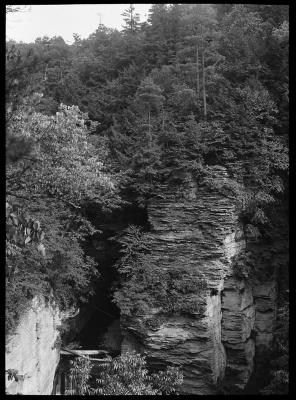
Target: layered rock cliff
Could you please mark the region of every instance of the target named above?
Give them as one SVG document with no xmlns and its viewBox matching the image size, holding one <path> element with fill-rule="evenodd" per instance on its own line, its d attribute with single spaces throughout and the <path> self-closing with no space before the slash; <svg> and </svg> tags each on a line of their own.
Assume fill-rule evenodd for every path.
<svg viewBox="0 0 296 400">
<path fill-rule="evenodd" d="M 183 394 L 198 394 L 202 395 L 219 393 L 223 389 L 224 393 L 242 392 L 254 369 L 254 360 L 256 349 L 268 337 L 268 344 L 272 338 L 272 328 L 267 328 L 272 322 L 265 324 L 264 303 L 271 301 L 271 296 L 264 300 L 267 293 L 262 285 L 256 286 L 250 280 L 236 277 L 234 269 L 234 257 L 245 250 L 246 246 L 242 225 L 239 220 L 234 197 L 227 191 L 213 189 L 207 185 L 196 185 L 190 176 L 184 176 L 185 185 L 166 195 L 165 199 L 155 199 L 148 205 L 148 216 L 150 224 L 151 248 L 151 258 L 160 268 L 167 269 L 181 265 L 194 275 L 203 276 L 206 282 L 206 287 L 195 300 L 202 313 L 180 314 L 165 313 L 162 308 L 151 308 L 145 315 L 123 318 L 121 322 L 123 335 L 122 351 L 133 350 L 140 351 L 146 354 L 151 366 L 156 369 L 172 364 L 180 366 L 184 375 Z M 226 171 L 222 168 L 217 167 L 215 173 L 222 186 L 228 182 Z M 146 321 L 152 318 L 157 319 L 158 315 L 161 322 L 155 327 L 147 327 Z M 272 280 L 265 285 L 275 285 Z"/>
</svg>

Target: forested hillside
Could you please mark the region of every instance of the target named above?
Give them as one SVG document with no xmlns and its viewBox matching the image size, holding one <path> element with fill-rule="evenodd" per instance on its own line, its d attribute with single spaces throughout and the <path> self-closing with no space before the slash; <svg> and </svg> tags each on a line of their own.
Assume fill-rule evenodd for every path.
<svg viewBox="0 0 296 400">
<path fill-rule="evenodd" d="M 151 198 L 162 198 L 184 179 L 184 172 L 189 173 L 197 183 L 235 199 L 246 236 L 258 242 L 267 240 L 281 224 L 279 213 L 288 214 L 288 209 L 289 49 L 289 18 L 287 5 L 255 5 L 153 4 L 146 22 L 140 23 L 132 3 L 124 13 L 125 25 L 121 31 L 101 25 L 85 40 L 75 33 L 73 45 L 66 44 L 62 37 L 43 37 L 30 44 L 7 41 L 6 46 L 6 306 L 7 332 L 12 332 L 28 302 L 37 294 L 54 297 L 61 307 L 65 309 L 88 301 L 100 276 L 93 259 L 85 255 L 84 246 L 96 229 L 88 217 L 90 209 L 105 217 L 131 203 L 145 209 Z M 147 306 L 139 294 L 138 285 L 146 287 L 150 304 L 167 303 L 168 295 L 153 291 L 154 277 L 148 255 L 139 261 L 139 253 L 144 252 L 147 245 L 135 228 L 130 228 L 125 238 L 118 239 L 123 247 L 123 260 L 118 267 L 122 282 L 115 292 L 115 301 L 123 315 L 130 313 L 133 306 L 139 312 Z M 169 278 L 183 297 L 171 299 L 176 311 L 183 310 L 186 292 L 191 290 L 185 277 L 177 275 Z M 286 390 L 287 364 L 273 368 L 278 371 L 268 390 L 273 394 Z M 282 269 L 279 273 L 283 289 L 287 289 L 287 271 Z M 220 167 L 226 170 L 229 178 L 225 184 L 217 172 Z M 286 315 L 286 297 L 281 304 L 281 310 Z M 243 267 L 239 273 L 249 275 L 250 269 Z M 287 351 L 278 345 L 280 357 Z M 286 340 L 282 330 L 280 340 Z"/>
</svg>

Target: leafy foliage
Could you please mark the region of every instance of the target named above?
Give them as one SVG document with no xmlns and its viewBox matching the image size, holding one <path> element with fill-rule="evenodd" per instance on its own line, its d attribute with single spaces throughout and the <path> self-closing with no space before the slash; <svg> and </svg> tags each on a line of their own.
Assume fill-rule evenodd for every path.
<svg viewBox="0 0 296 400">
<path fill-rule="evenodd" d="M 114 301 L 120 308 L 122 316 L 143 315 L 153 307 L 161 308 L 162 312 L 198 314 L 203 310 L 196 308 L 197 299 L 206 285 L 205 280 L 197 273 L 191 273 L 184 267 L 178 267 L 178 269 L 172 267 L 165 270 L 157 267 L 149 253 L 149 235 L 140 232 L 139 228 L 133 226 L 129 226 L 122 237 L 117 239 L 122 246 L 122 257 L 117 266 L 119 272 L 121 276 L 121 285 L 114 293 Z"/>
<path fill-rule="evenodd" d="M 39 219 L 35 222 L 21 214 L 18 218 L 28 220 L 28 225 L 33 227 L 29 228 L 22 225 L 18 227 L 18 232 L 11 238 L 8 230 L 6 268 L 6 313 L 7 331 L 12 330 L 31 298 L 36 295 L 42 295 L 50 299 L 50 293 L 54 294 L 55 300 L 59 303 L 61 308 L 67 308 L 87 299 L 91 293 L 89 285 L 91 277 L 94 277 L 97 273 L 92 260 L 85 257 L 80 244 L 83 235 L 80 231 L 83 227 L 83 221 L 77 221 L 77 232 L 65 231 L 65 224 L 74 223 L 69 212 L 59 203 L 59 212 L 53 211 L 57 203 L 51 202 L 44 203 L 40 201 L 25 210 Z M 9 220 L 7 224 L 8 229 L 10 225 Z M 44 228 L 40 230 L 39 225 Z"/>
<path fill-rule="evenodd" d="M 254 275 L 254 269 L 255 271 L 254 264 L 254 257 L 252 253 L 250 252 L 242 252 L 233 258 L 233 268 L 234 274 L 237 278 L 242 279 L 248 279 L 249 277 Z"/>
<path fill-rule="evenodd" d="M 70 373 L 70 381 L 73 389 L 70 389 L 67 394 L 78 394 L 83 395 L 87 394 L 94 395 L 167 395 L 176 393 L 182 382 L 183 378 L 181 373 L 177 367 L 168 367 L 166 371 L 162 371 L 149 375 L 146 365 L 146 361 L 144 357 L 134 352 L 129 352 L 115 358 L 111 362 L 97 366 L 93 366 L 90 359 L 81 357 L 73 361 Z M 89 378 L 93 377 L 97 377 L 95 382 Z"/>
<path fill-rule="evenodd" d="M 92 364 L 89 358 L 83 357 L 79 357 L 70 363 L 72 364 L 70 371 L 70 388 L 66 392 L 67 395 L 77 395 L 75 394 L 82 395 L 91 394 L 91 390 L 88 382 L 91 375 L 90 374 Z"/>
<path fill-rule="evenodd" d="M 16 165 L 7 168 L 7 176 L 10 187 L 20 186 L 24 180 L 29 180 L 31 184 L 31 195 L 44 193 L 48 196 L 59 198 L 79 208 L 81 201 L 96 201 L 102 204 L 110 198 L 116 198 L 115 182 L 104 171 L 103 161 L 106 157 L 106 151 L 103 144 L 99 147 L 89 139 L 89 131 L 86 125 L 88 119 L 86 115 L 80 112 L 78 108 L 61 105 L 58 113 L 53 117 L 34 112 L 29 116 L 27 110 L 21 110 L 14 117 L 9 128 L 9 135 L 19 137 L 28 137 L 32 144 L 31 159 L 23 160 Z M 89 120 L 89 128 L 93 129 L 91 122 Z M 106 207 L 110 206 L 107 202 Z"/>
<path fill-rule="evenodd" d="M 92 293 L 90 286 L 91 279 L 98 274 L 93 260 L 85 256 L 81 244 L 86 235 L 93 234 L 95 229 L 85 217 L 83 207 L 90 201 L 97 204 L 104 210 L 118 207 L 120 201 L 116 187 L 118 179 L 107 172 L 103 162 L 107 154 L 103 143 L 90 138 L 88 125 L 92 129 L 92 123 L 85 114 L 81 113 L 77 107 L 69 107 L 61 105 L 60 110 L 55 116 L 47 116 L 35 111 L 41 95 L 36 94 L 31 98 L 25 98 L 21 107 L 19 106 L 10 119 L 7 129 L 10 140 L 8 144 L 10 151 L 7 160 L 7 192 L 8 196 L 6 209 L 7 251 L 6 310 L 7 332 L 12 330 L 32 297 L 39 294 L 49 298 L 52 293 L 61 307 L 65 308 L 87 300 Z M 20 153 L 16 145 L 16 155 L 10 146 L 12 137 L 19 143 L 22 139 L 30 141 L 30 153 Z"/>
</svg>

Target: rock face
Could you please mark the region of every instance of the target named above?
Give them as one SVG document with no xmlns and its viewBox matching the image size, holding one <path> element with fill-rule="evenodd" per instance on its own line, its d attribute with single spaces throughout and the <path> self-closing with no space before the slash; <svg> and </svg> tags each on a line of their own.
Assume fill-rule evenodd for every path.
<svg viewBox="0 0 296 400">
<path fill-rule="evenodd" d="M 270 348 L 272 344 L 273 336 L 274 325 L 276 317 L 276 308 L 277 290 L 276 281 L 277 280 L 273 279 L 263 283 L 258 283 L 254 286 L 253 293 L 255 303 L 256 313 L 255 329 L 256 333 L 256 343 L 257 353 L 266 353 Z"/>
<path fill-rule="evenodd" d="M 227 360 L 224 380 L 223 385 L 224 392 L 234 394 L 243 392 L 252 376 L 252 385 L 259 388 L 264 386 L 264 379 L 266 382 L 270 360 L 270 351 L 273 341 L 273 334 L 276 320 L 277 282 L 275 275 L 271 274 L 271 276 L 263 281 L 256 279 L 249 281 L 238 279 L 232 276 L 227 279 L 224 284 L 224 289 L 222 293 L 222 342 L 226 351 L 226 356 Z"/>
<path fill-rule="evenodd" d="M 165 269 L 181 265 L 186 267 L 191 273 L 202 274 L 207 284 L 206 290 L 202 291 L 197 301 L 203 312 L 195 315 L 165 315 L 162 309 L 151 308 L 147 315 L 135 316 L 128 319 L 122 319 L 122 330 L 123 336 L 122 351 L 133 350 L 145 353 L 152 368 L 158 369 L 170 365 L 180 365 L 184 376 L 184 382 L 180 393 L 202 395 L 222 393 L 241 393 L 246 386 L 253 372 L 256 351 L 271 345 L 275 305 L 275 282 L 273 278 L 265 284 L 235 277 L 233 257 L 246 249 L 246 242 L 242 227 L 239 221 L 234 198 L 227 194 L 208 186 L 197 186 L 189 176 L 183 175 L 182 179 L 185 184 L 173 193 L 167 195 L 165 199 L 158 199 L 151 202 L 148 208 L 148 215 L 152 240 L 152 258 L 155 263 Z M 226 172 L 223 168 L 215 167 L 215 174 L 222 186 L 228 181 Z M 147 328 L 146 320 L 160 316 L 161 324 L 154 328 Z"/>
<path fill-rule="evenodd" d="M 255 321 L 255 307 L 253 297 L 252 288 L 249 283 L 232 277 L 225 280 L 224 289 L 222 295 L 222 341 L 226 351 L 227 359 L 224 383 L 223 381 L 224 390 L 232 393 L 239 392 L 244 389 L 253 371 L 255 350 L 255 342 L 253 336 Z"/>
<path fill-rule="evenodd" d="M 38 395 L 50 395 L 52 391 L 55 371 L 59 361 L 59 350 L 56 341 L 59 335 L 57 327 L 61 325 L 62 320 L 70 316 L 60 312 L 59 309 L 52 304 L 47 304 L 42 298 L 33 298 L 31 307 L 23 316 L 14 334 L 7 339 L 6 346 L 6 370 L 12 369 L 16 371 L 18 380 L 8 380 L 8 374 L 6 374 L 6 392 L 9 394 Z"/>
<path fill-rule="evenodd" d="M 232 257 L 245 248 L 245 242 L 237 214 L 234 199 L 204 186 L 198 188 L 188 176 L 187 183 L 178 193 L 173 193 L 164 199 L 155 200 L 148 206 L 148 215 L 151 228 L 152 242 L 152 257 L 156 263 L 164 268 L 180 265 L 186 266 L 191 273 L 202 274 L 207 282 L 207 289 L 201 293 L 198 302 L 203 311 L 202 315 L 165 315 L 160 326 L 155 329 L 143 328 L 145 320 L 161 313 L 162 310 L 151 309 L 150 315 L 133 318 L 123 322 L 124 339 L 121 350 L 133 349 L 145 352 L 151 364 L 157 368 L 170 364 L 180 365 L 184 374 L 183 394 L 217 394 L 218 386 L 224 379 L 225 371 L 231 367 L 231 352 L 240 351 L 239 357 L 249 358 L 250 369 L 252 369 L 251 361 L 254 354 L 254 341 L 249 338 L 254 322 L 254 309 L 249 307 L 250 288 L 246 288 L 245 295 L 241 299 L 239 290 L 232 296 L 226 296 L 228 287 L 224 283 L 228 276 L 232 275 Z M 222 183 L 228 181 L 224 168 L 217 168 L 216 173 Z M 224 320 L 222 324 L 222 310 L 223 306 Z M 244 324 L 240 319 L 244 314 Z M 224 297 L 220 296 L 223 290 Z M 227 307 L 233 310 L 226 311 Z M 224 303 L 222 307 L 221 298 Z"/>
<path fill-rule="evenodd" d="M 122 339 L 120 325 L 120 319 L 116 319 L 111 323 L 107 329 L 107 330 L 102 336 L 100 343 L 99 342 L 100 347 L 107 351 L 111 353 L 120 353 L 121 349 L 121 345 Z"/>
</svg>

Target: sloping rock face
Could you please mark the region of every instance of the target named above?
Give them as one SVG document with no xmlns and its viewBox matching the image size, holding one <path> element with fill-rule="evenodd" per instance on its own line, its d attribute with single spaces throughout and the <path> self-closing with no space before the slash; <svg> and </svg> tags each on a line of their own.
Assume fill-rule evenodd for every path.
<svg viewBox="0 0 296 400">
<path fill-rule="evenodd" d="M 250 283 L 236 278 L 232 276 L 225 281 L 222 296 L 222 341 L 226 351 L 227 359 L 225 374 L 223 385 L 224 391 L 232 394 L 241 392 L 245 387 L 253 371 L 255 350 L 254 330 L 256 313 L 255 308 L 252 287 Z"/>
<path fill-rule="evenodd" d="M 16 370 L 17 379 L 8 380 L 8 374 L 6 374 L 6 392 L 9 394 L 38 395 L 50 395 L 52 391 L 55 371 L 59 361 L 59 349 L 56 345 L 56 341 L 59 335 L 59 330 L 57 329 L 65 318 L 69 317 L 70 314 L 61 313 L 58 308 L 51 304 L 45 302 L 44 299 L 35 297 L 32 301 L 31 307 L 23 316 L 14 334 L 7 338 L 6 347 L 6 370 Z"/>
<path fill-rule="evenodd" d="M 198 186 L 186 175 L 181 178 L 186 184 L 164 198 L 155 200 L 148 206 L 148 215 L 151 228 L 150 233 L 152 237 L 152 258 L 155 263 L 165 269 L 180 265 L 185 266 L 191 273 L 202 274 L 206 281 L 206 289 L 201 292 L 196 300 L 203 314 L 179 315 L 163 315 L 162 309 L 151 309 L 149 315 L 122 320 L 123 335 L 122 352 L 133 349 L 145 352 L 151 365 L 158 369 L 170 364 L 180 365 L 184 375 L 183 394 L 217 394 L 219 384 L 223 381 L 227 362 L 227 355 L 223 341 L 228 343 L 228 358 L 231 358 L 231 346 L 244 346 L 240 350 L 236 347 L 240 357 L 252 359 L 254 343 L 249 337 L 254 321 L 254 310 L 248 306 L 250 288 L 246 289 L 242 300 L 237 293 L 232 299 L 226 296 L 227 291 L 224 292 L 224 325 L 222 324 L 221 293 L 224 289 L 224 279 L 232 274 L 232 258 L 246 247 L 242 229 L 238 220 L 234 198 L 207 186 Z M 161 315 L 161 324 L 156 328 L 146 328 L 145 320 Z M 225 169 L 217 167 L 215 173 L 222 185 L 228 181 Z M 234 308 L 230 320 L 226 308 Z M 243 327 L 239 320 L 243 313 L 245 319 Z"/>
</svg>

